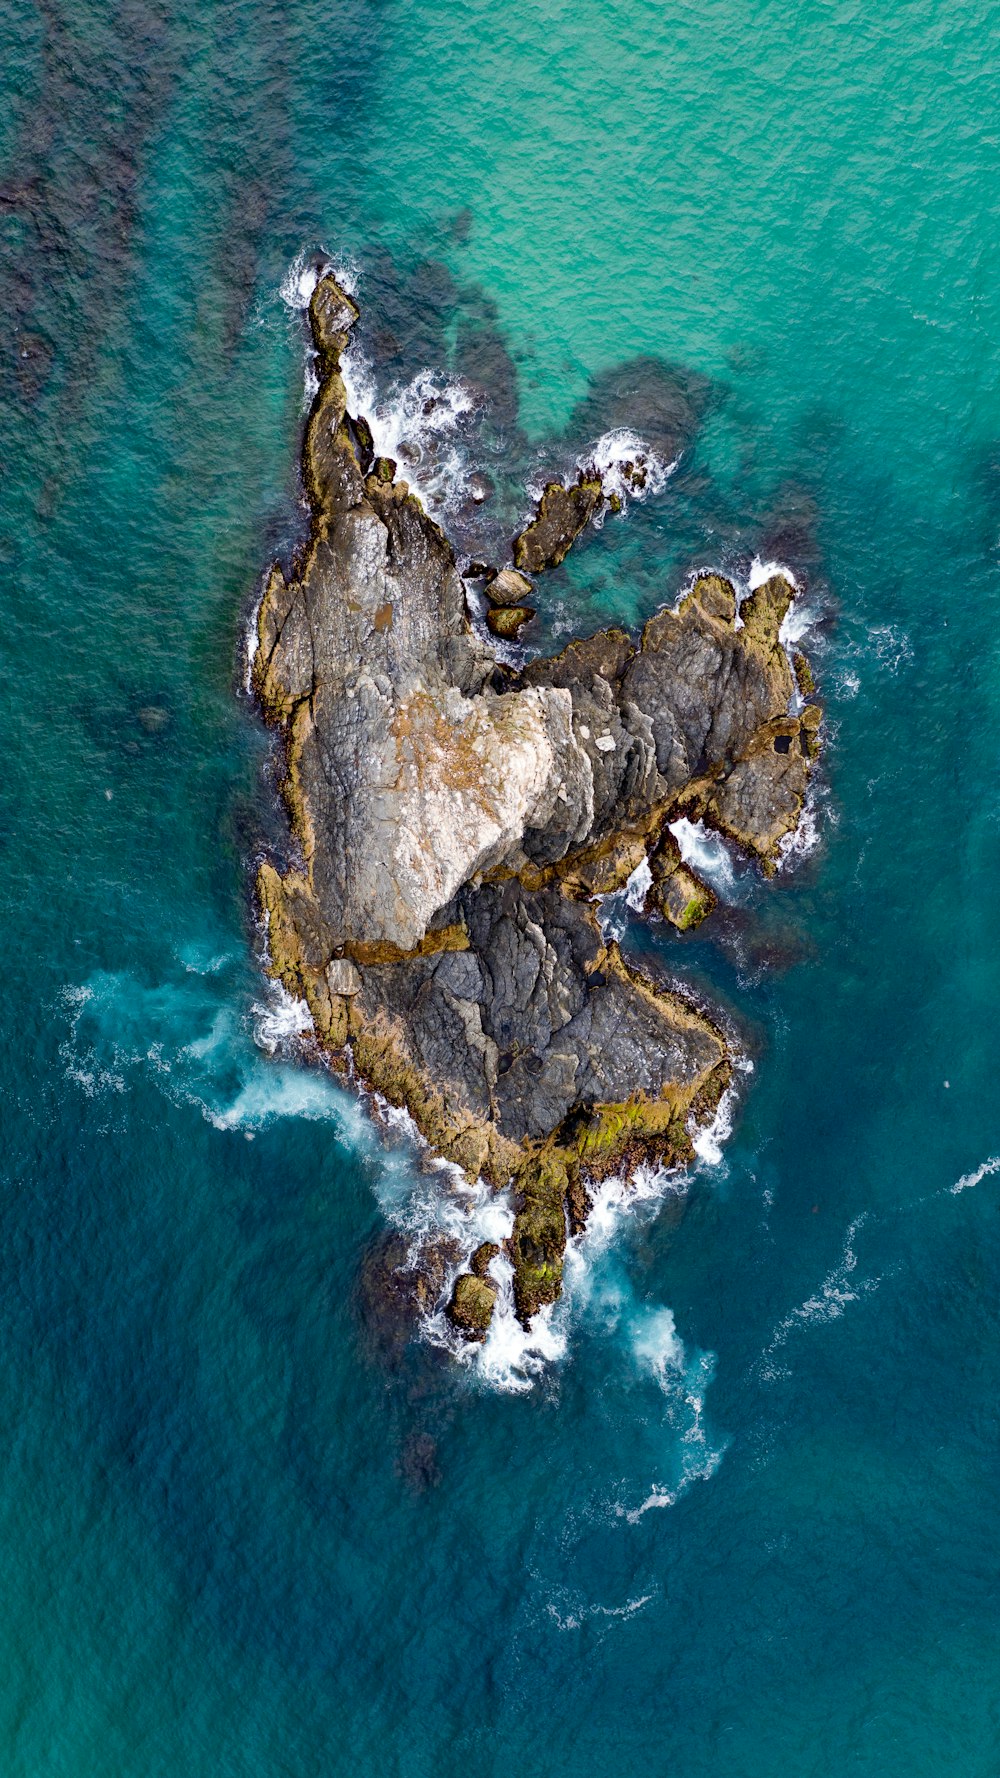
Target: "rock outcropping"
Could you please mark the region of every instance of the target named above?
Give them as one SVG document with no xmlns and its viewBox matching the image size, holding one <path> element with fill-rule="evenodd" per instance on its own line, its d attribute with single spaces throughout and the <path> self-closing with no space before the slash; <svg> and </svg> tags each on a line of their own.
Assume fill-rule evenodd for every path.
<svg viewBox="0 0 1000 1778">
<path fill-rule="evenodd" d="M 682 863 L 667 824 L 682 814 L 707 820 L 771 870 L 800 813 L 817 744 L 818 706 L 805 704 L 778 632 L 794 591 L 777 575 L 741 604 L 720 575 L 701 576 L 675 609 L 658 612 L 637 642 L 611 628 L 512 674 L 473 627 L 452 546 L 387 459 L 375 458 L 365 417 L 350 415 L 339 363 L 359 311 L 329 274 L 318 282 L 309 307 L 320 377 L 302 454 L 312 518 L 310 541 L 291 579 L 274 567 L 260 606 L 252 679 L 265 714 L 284 736 L 286 801 L 298 855 L 285 869 L 266 861 L 257 876 L 272 971 L 308 1003 L 318 1038 L 336 1061 L 350 1052 L 356 1076 L 408 1111 L 434 1151 L 513 1194 L 517 1213 L 508 1246 L 517 1312 L 524 1320 L 559 1295 L 566 1235 L 586 1222 L 589 1182 L 645 1159 L 680 1162 L 690 1156 L 692 1130 L 712 1115 L 731 1075 L 726 1038 L 706 1012 L 637 972 L 602 935 L 592 898 L 619 888 L 648 857 L 657 905 L 682 930 L 710 912 L 713 896 Z M 561 557 L 602 501 L 600 481 L 587 473 L 569 490 L 551 483 L 515 549 L 515 562 L 535 574 Z M 469 1338 L 484 1337 L 497 1293 L 487 1262 L 457 1279 L 449 1314 Z M 501 589 L 529 584 L 509 571 Z"/>
</svg>

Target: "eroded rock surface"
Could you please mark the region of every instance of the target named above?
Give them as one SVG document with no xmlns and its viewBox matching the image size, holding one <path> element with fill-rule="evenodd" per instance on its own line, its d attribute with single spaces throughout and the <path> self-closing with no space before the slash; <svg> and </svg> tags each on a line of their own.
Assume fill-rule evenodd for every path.
<svg viewBox="0 0 1000 1778">
<path fill-rule="evenodd" d="M 525 1319 L 559 1295 L 566 1235 L 586 1221 L 589 1182 L 642 1160 L 687 1160 L 693 1128 L 712 1114 L 731 1074 L 726 1039 L 705 1011 L 636 972 L 602 936 L 591 897 L 618 889 L 648 855 L 661 911 L 682 931 L 711 911 L 712 895 L 681 862 L 667 824 L 682 814 L 706 819 L 773 871 L 782 840 L 798 820 L 817 743 L 818 707 L 804 705 L 779 632 L 794 591 L 780 575 L 760 586 L 738 609 L 733 587 L 719 575 L 702 575 L 675 609 L 660 610 L 637 641 L 613 627 L 510 675 L 471 624 L 452 547 L 387 459 L 375 458 L 364 416 L 349 416 L 339 362 L 358 311 L 329 275 L 319 281 L 309 309 L 321 376 L 304 443 L 303 468 L 313 519 L 309 546 L 291 578 L 273 569 L 261 603 L 252 678 L 264 710 L 285 738 L 285 795 L 299 856 L 260 867 L 258 886 L 273 972 L 309 1004 L 318 1038 L 336 1058 L 350 1050 L 357 1076 L 410 1113 L 435 1151 L 514 1196 L 516 1218 L 508 1246 L 517 1312 Z M 518 566 L 536 574 L 563 556 L 603 498 L 600 481 L 584 477 L 569 490 L 554 482 L 513 552 Z M 485 1335 L 498 1291 L 488 1257 L 453 1283 L 448 1314 L 469 1338 Z M 506 569 L 509 596 L 528 582 Z M 492 614 L 520 618 L 516 602 Z"/>
</svg>

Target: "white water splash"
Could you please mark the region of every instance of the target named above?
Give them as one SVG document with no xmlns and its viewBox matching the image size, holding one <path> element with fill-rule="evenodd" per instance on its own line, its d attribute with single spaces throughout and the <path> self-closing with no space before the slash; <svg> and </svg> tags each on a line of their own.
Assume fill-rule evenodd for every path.
<svg viewBox="0 0 1000 1778">
<path fill-rule="evenodd" d="M 820 844 L 821 835 L 818 800 L 811 794 L 804 804 L 795 828 L 779 841 L 776 868 L 778 872 L 799 862 L 813 853 Z"/>
<path fill-rule="evenodd" d="M 624 936 L 630 912 L 642 914 L 652 885 L 652 873 L 648 858 L 644 855 L 621 889 L 595 898 L 598 922 L 605 940 L 617 942 Z"/>
<path fill-rule="evenodd" d="M 712 1171 L 724 1164 L 724 1149 L 732 1134 L 739 1093 L 735 1081 L 723 1093 L 712 1119 L 706 1124 L 689 1130 L 695 1155 L 702 1167 Z M 747 1057 L 737 1052 L 733 1058 L 734 1070 L 746 1076 L 754 1071 L 754 1063 Z"/>
<path fill-rule="evenodd" d="M 747 580 L 747 592 L 752 592 L 772 578 L 781 577 L 789 583 L 796 593 L 799 589 L 798 583 L 791 569 L 785 564 L 776 560 L 764 560 L 754 556 Z"/>
<path fill-rule="evenodd" d="M 683 817 L 669 824 L 669 829 L 678 844 L 683 862 L 712 887 L 720 901 L 730 902 L 736 899 L 739 883 L 734 857 L 724 838 L 700 820 L 693 822 Z"/>
<path fill-rule="evenodd" d="M 626 506 L 631 500 L 641 502 L 661 492 L 677 467 L 678 459 L 668 462 L 659 456 L 638 434 L 627 428 L 615 428 L 603 434 L 577 461 L 577 469 L 585 473 L 595 469 L 600 479 L 606 500 L 615 495 Z M 632 477 L 637 471 L 644 478 L 640 487 Z"/>
</svg>

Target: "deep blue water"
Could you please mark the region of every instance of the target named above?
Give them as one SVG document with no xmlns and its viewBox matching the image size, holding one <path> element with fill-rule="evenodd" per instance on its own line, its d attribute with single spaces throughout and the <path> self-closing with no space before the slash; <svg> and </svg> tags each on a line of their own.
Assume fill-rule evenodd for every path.
<svg viewBox="0 0 1000 1778">
<path fill-rule="evenodd" d="M 16 2 L 0 20 L 1 624 L 6 749 L 1 787 L 3 1184 L 0 1194 L 1 1750 L 9 1774 L 449 1774 L 516 1770 L 681 1778 L 992 1777 L 1000 1763 L 1000 1651 L 997 998 L 1000 985 L 997 544 L 1000 533 L 1000 279 L 992 16 L 980 6 L 804 4 L 429 6 L 418 0 L 187 7 L 154 0 Z M 481 383 L 494 403 L 479 435 L 456 434 L 459 467 L 490 470 L 500 527 L 525 473 L 564 465 L 605 426 L 623 380 L 654 427 L 658 400 L 685 416 L 686 448 L 664 492 L 607 525 L 551 577 L 538 642 L 613 616 L 636 623 L 703 562 L 745 575 L 754 556 L 788 561 L 803 587 L 827 728 L 814 849 L 767 886 L 744 874 L 699 936 L 629 935 L 729 1013 L 753 1062 L 723 1159 L 595 1236 L 574 1268 L 553 1359 L 521 1389 L 388 1338 L 366 1309 L 365 1260 L 390 1224 L 413 1216 L 429 1185 L 403 1141 L 380 1137 L 351 1097 L 273 1048 L 274 1016 L 250 925 L 250 863 L 276 829 L 270 748 L 242 691 L 242 640 L 262 569 L 303 535 L 296 471 L 305 351 L 291 268 L 320 247 L 353 268 L 383 399 L 424 369 Z"/>
</svg>

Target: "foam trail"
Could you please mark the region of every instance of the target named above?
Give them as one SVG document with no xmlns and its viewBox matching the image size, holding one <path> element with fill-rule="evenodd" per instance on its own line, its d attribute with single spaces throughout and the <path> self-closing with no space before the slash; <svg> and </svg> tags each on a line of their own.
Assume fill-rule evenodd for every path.
<svg viewBox="0 0 1000 1778">
<path fill-rule="evenodd" d="M 646 1309 L 632 1319 L 628 1327 L 636 1366 L 656 1381 L 667 1403 L 667 1422 L 680 1433 L 678 1475 L 671 1485 L 657 1482 L 637 1508 L 616 1507 L 617 1515 L 634 1525 L 649 1511 L 674 1506 L 695 1480 L 708 1480 L 718 1468 L 727 1447 L 710 1445 L 704 1421 L 705 1397 L 714 1372 L 715 1354 L 697 1351 L 689 1357 L 677 1333 L 672 1312 L 667 1308 Z"/>
<path fill-rule="evenodd" d="M 657 1595 L 653 1592 L 628 1600 L 624 1606 L 610 1607 L 597 1603 L 581 1603 L 563 1616 L 554 1602 L 548 1600 L 546 1608 L 560 1630 L 566 1631 L 579 1629 L 586 1620 L 595 1618 L 612 1619 L 629 1619 L 651 1602 Z"/>
<path fill-rule="evenodd" d="M 985 1178 L 1000 1172 L 1000 1155 L 989 1158 L 972 1172 L 959 1178 L 949 1189 L 950 1195 L 957 1195 L 963 1191 L 975 1187 Z"/>
<path fill-rule="evenodd" d="M 855 1279 L 858 1263 L 855 1245 L 858 1234 L 867 1222 L 870 1213 L 866 1211 L 858 1215 L 848 1226 L 840 1260 L 825 1277 L 818 1291 L 806 1299 L 778 1323 L 759 1363 L 761 1377 L 766 1381 L 774 1381 L 788 1372 L 773 1362 L 779 1349 L 785 1345 L 793 1332 L 804 1326 L 826 1324 L 842 1317 L 848 1306 L 876 1290 L 881 1281 L 879 1277 Z"/>
</svg>

